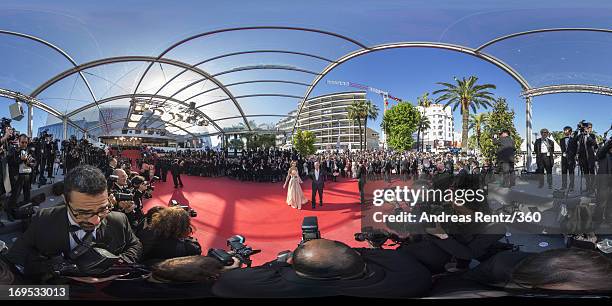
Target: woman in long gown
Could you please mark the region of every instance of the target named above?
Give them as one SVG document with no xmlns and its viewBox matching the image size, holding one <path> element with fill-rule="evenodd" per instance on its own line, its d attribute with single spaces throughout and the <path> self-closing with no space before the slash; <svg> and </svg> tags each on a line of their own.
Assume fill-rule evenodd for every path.
<svg viewBox="0 0 612 306">
<path fill-rule="evenodd" d="M 287 188 L 287 184 L 288 186 L 286 203 L 294 208 L 301 209 L 301 205 L 308 203 L 308 201 L 304 195 L 300 184 L 303 183 L 299 175 L 297 167 L 296 161 L 292 162 L 283 188 Z"/>
</svg>

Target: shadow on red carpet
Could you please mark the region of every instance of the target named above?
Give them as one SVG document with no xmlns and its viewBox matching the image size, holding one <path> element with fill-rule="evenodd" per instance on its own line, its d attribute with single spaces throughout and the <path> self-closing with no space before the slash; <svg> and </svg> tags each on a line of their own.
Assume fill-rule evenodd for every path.
<svg viewBox="0 0 612 306">
<path fill-rule="evenodd" d="M 275 258 L 278 252 L 285 250 L 293 250 L 301 240 L 301 221 L 306 216 L 318 216 L 320 230 L 323 238 L 342 241 L 352 246 L 366 246 L 362 243 L 354 241 L 354 233 L 359 232 L 361 227 L 360 217 L 361 215 L 356 180 L 347 179 L 336 182 L 326 182 L 324 194 L 324 205 L 313 210 L 310 202 L 302 206 L 302 210 L 294 209 L 286 204 L 286 189 L 282 189 L 282 183 L 268 183 L 242 182 L 227 178 L 211 178 L 182 176 L 184 187 L 175 190 L 170 173 L 166 182 L 157 182 L 154 197 L 145 202 L 145 210 L 156 205 L 167 205 L 173 200 L 189 205 L 199 213 L 192 221 L 196 229 L 195 235 L 201 244 L 204 256 L 209 248 L 226 248 L 226 239 L 235 234 L 240 234 L 246 237 L 246 243 L 254 249 L 261 249 L 262 253 L 252 256 L 255 265 L 269 261 Z M 310 201 L 311 193 L 310 180 L 303 183 L 304 194 Z"/>
</svg>

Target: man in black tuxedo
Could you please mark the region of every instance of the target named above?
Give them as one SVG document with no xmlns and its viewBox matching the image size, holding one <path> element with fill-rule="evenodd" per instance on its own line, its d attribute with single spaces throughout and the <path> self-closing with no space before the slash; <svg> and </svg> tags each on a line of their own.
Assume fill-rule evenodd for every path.
<svg viewBox="0 0 612 306">
<path fill-rule="evenodd" d="M 316 207 L 316 194 L 319 193 L 319 205 L 323 207 L 323 194 L 325 178 L 326 172 L 321 169 L 319 162 L 315 162 L 313 171 L 310 175 L 312 182 L 312 208 L 315 209 Z"/>
<path fill-rule="evenodd" d="M 364 164 L 364 160 L 359 160 L 358 165 L 357 174 L 356 172 L 356 177 L 358 180 L 358 185 L 360 196 L 360 205 L 365 205 L 365 191 L 364 193 L 367 176 L 367 170 Z"/>
<path fill-rule="evenodd" d="M 561 140 L 560 144 L 562 155 L 561 165 L 562 177 L 562 189 L 567 189 L 567 175 L 569 172 L 570 180 L 569 191 L 574 189 L 575 174 L 576 160 L 577 144 L 576 140 L 572 136 L 572 127 L 566 126 L 563 131 L 565 136 Z"/>
<path fill-rule="evenodd" d="M 66 205 L 43 209 L 39 211 L 26 231 L 13 245 L 6 256 L 26 277 L 34 281 L 45 280 L 51 271 L 51 259 L 60 256 L 66 259 L 74 248 L 85 243 L 89 244 L 93 242 L 99 247 L 103 248 L 120 257 L 119 263 L 134 263 L 138 261 L 142 252 L 142 245 L 132 230 L 125 214 L 112 211 L 112 196 L 109 200 L 106 180 L 103 174 L 98 168 L 86 164 L 72 169 L 64 179 L 64 196 Z"/>
<path fill-rule="evenodd" d="M 409 253 L 385 249 L 353 249 L 340 242 L 323 239 L 315 239 L 306 242 L 298 247 L 287 262 L 275 261 L 259 267 L 238 269 L 223 273 L 213 286 L 212 291 L 214 295 L 221 297 L 246 298 L 292 298 L 338 296 L 376 297 L 383 298 L 417 297 L 425 295 L 431 286 L 431 273 Z"/>
<path fill-rule="evenodd" d="M 182 166 L 178 159 L 175 159 L 171 166 L 171 171 L 173 178 L 174 186 L 175 188 L 182 187 L 183 187 L 183 183 L 180 175 L 182 170 Z"/>
<path fill-rule="evenodd" d="M 499 135 L 495 134 L 494 137 L 494 143 L 497 147 L 496 155 L 499 172 L 502 173 L 503 183 L 501 184 L 505 187 L 510 187 L 514 186 L 514 166 L 516 149 L 515 148 L 515 144 L 513 139 L 510 135 L 510 130 L 503 130 Z"/>
<path fill-rule="evenodd" d="M 554 144 L 553 140 L 548 138 L 550 132 L 546 129 L 542 129 L 540 133 L 541 137 L 536 140 L 534 144 L 534 151 L 536 155 L 537 172 L 539 173 L 539 187 L 542 188 L 544 184 L 543 175 L 546 171 L 546 175 L 548 187 L 550 190 L 552 187 L 552 171 L 553 163 Z"/>
<path fill-rule="evenodd" d="M 595 135 L 591 123 L 585 122 L 587 123 L 582 123 L 582 127 L 574 133 L 577 144 L 577 152 L 578 160 L 581 170 L 586 181 L 587 192 L 591 192 L 594 191 L 594 181 L 596 154 L 598 147 Z"/>
</svg>

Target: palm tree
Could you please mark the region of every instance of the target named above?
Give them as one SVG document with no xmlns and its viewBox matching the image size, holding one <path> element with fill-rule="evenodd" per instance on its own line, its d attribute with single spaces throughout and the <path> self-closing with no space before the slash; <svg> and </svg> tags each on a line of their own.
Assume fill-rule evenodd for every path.
<svg viewBox="0 0 612 306">
<path fill-rule="evenodd" d="M 437 83 L 447 88 L 441 89 L 433 92 L 433 94 L 444 93 L 436 99 L 436 102 L 446 101 L 445 108 L 452 104 L 453 104 L 453 112 L 460 106 L 460 110 L 462 115 L 462 150 L 467 153 L 468 145 L 469 117 L 470 107 L 474 113 L 479 107 L 488 108 L 494 100 L 493 94 L 486 89 L 496 89 L 496 86 L 492 84 L 477 85 L 475 84 L 478 78 L 474 76 L 467 78 L 463 77 L 461 81 L 455 78 L 457 85 L 441 82 Z"/>
<path fill-rule="evenodd" d="M 362 118 L 365 118 L 367 113 L 366 104 L 363 100 L 358 100 L 360 101 L 355 101 L 350 105 L 347 107 L 349 119 L 357 121 L 359 129 L 359 135 L 360 151 L 363 150 L 362 133 L 362 127 L 361 122 Z"/>
<path fill-rule="evenodd" d="M 421 151 L 424 151 L 424 138 L 425 131 L 431 128 L 429 118 L 425 116 L 421 116 L 418 125 L 418 129 L 422 132 L 423 136 L 423 138 L 422 136 L 423 141 L 421 145 Z"/>
<path fill-rule="evenodd" d="M 365 103 L 365 115 L 363 119 L 364 119 L 364 134 L 363 145 L 367 150 L 367 125 L 368 119 L 375 120 L 378 116 L 379 112 L 379 108 L 369 100 L 368 99 Z"/>
<path fill-rule="evenodd" d="M 559 144 L 564 136 L 564 135 L 563 131 L 552 131 L 551 134 L 552 138 L 556 141 L 555 142 Z"/>
<path fill-rule="evenodd" d="M 482 130 L 488 119 L 488 113 L 481 113 L 477 114 L 474 114 L 470 115 L 469 129 L 474 131 L 476 136 L 477 145 L 480 150 L 482 150 L 480 143 L 481 130 Z"/>
<path fill-rule="evenodd" d="M 417 98 L 417 105 L 423 107 L 423 112 L 422 110 L 421 118 L 425 117 L 425 113 L 427 108 L 430 107 L 433 101 L 429 98 L 429 93 L 424 93 L 423 95 Z M 419 136 L 422 132 L 420 123 L 417 132 L 417 150 L 418 152 L 419 144 Z M 429 122 L 428 119 L 427 122 Z"/>
</svg>

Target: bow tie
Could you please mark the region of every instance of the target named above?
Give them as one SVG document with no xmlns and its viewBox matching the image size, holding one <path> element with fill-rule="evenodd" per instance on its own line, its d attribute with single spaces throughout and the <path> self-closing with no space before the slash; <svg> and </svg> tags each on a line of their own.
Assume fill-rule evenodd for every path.
<svg viewBox="0 0 612 306">
<path fill-rule="evenodd" d="M 87 233 L 93 233 L 94 230 L 86 230 L 77 225 L 70 225 L 69 228 L 69 232 L 76 232 L 82 230 L 86 232 Z"/>
</svg>

